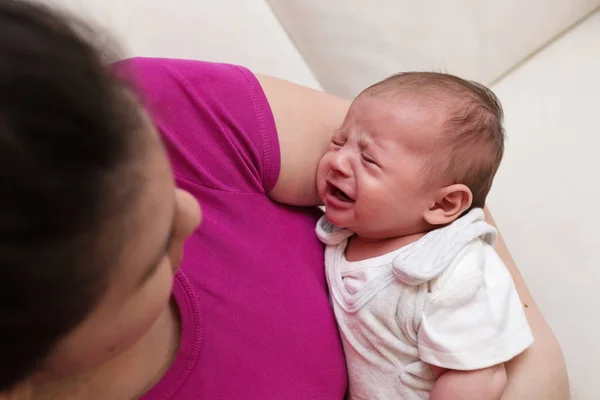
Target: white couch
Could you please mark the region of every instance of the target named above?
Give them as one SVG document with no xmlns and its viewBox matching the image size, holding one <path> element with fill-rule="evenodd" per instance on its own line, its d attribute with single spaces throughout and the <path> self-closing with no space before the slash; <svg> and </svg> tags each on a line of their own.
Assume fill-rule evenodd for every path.
<svg viewBox="0 0 600 400">
<path fill-rule="evenodd" d="M 457 0 L 451 1 L 367 0 L 38 0 L 63 5 L 112 30 L 131 55 L 191 58 L 239 63 L 256 70 L 350 98 L 367 85 L 390 74 L 405 70 L 444 70 L 491 86 L 504 104 L 508 137 L 507 152 L 490 199 L 491 208 L 512 252 L 542 310 L 557 335 L 567 358 L 574 400 L 594 400 L 600 398 L 600 381 L 595 375 L 600 354 L 600 321 L 594 316 L 600 271 L 600 235 L 594 233 L 600 225 L 600 186 L 597 176 L 600 172 L 600 131 L 598 120 L 600 113 L 600 0 Z"/>
</svg>

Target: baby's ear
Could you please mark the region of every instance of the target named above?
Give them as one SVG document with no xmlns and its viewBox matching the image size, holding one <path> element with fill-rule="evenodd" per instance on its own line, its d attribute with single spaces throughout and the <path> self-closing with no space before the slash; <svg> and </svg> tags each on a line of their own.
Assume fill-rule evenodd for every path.
<svg viewBox="0 0 600 400">
<path fill-rule="evenodd" d="M 470 208 L 472 201 L 472 192 L 468 187 L 462 184 L 454 184 L 440 189 L 437 194 L 434 201 L 425 212 L 424 219 L 428 224 L 436 226 L 449 224 L 461 216 L 463 212 Z"/>
</svg>

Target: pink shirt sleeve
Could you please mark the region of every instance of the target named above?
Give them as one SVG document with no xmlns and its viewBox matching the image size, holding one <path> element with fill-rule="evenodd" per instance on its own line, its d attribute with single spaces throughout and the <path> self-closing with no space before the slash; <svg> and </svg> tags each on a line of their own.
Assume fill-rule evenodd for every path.
<svg viewBox="0 0 600 400">
<path fill-rule="evenodd" d="M 260 86 L 248 70 L 239 66 L 184 60 L 171 60 L 167 63 L 159 59 L 134 58 L 118 68 L 130 68 L 144 103 L 161 133 L 170 156 L 176 177 L 210 189 L 244 193 L 266 193 L 272 189 L 278 178 L 280 166 L 279 144 L 272 114 L 264 112 L 270 108 Z"/>
</svg>

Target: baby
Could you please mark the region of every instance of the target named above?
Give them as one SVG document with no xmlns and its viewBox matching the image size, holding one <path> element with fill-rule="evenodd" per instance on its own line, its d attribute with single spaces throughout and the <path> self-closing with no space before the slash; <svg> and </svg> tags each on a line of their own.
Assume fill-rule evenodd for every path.
<svg viewBox="0 0 600 400">
<path fill-rule="evenodd" d="M 510 275 L 493 248 L 498 233 L 484 221 L 483 207 L 504 151 L 503 111 L 495 95 L 482 85 L 441 73 L 405 73 L 393 76 L 368 88 L 354 100 L 340 129 L 335 132 L 328 150 L 319 163 L 317 178 L 318 190 L 327 212 L 317 226 L 317 235 L 326 245 L 326 274 L 348 364 L 350 399 L 439 399 L 500 399 L 506 384 L 505 362 L 527 349 L 534 340 Z"/>
</svg>

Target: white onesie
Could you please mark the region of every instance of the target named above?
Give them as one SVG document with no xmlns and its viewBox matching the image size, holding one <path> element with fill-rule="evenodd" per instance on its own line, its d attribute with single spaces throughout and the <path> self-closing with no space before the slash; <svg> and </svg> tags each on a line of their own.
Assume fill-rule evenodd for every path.
<svg viewBox="0 0 600 400">
<path fill-rule="evenodd" d="M 335 227 L 323 216 L 317 226 L 317 235 L 327 246 L 325 254 L 326 275 L 348 365 L 350 400 L 428 399 L 436 379 L 430 365 L 456 370 L 473 370 L 492 366 L 509 360 L 533 344 L 533 338 L 511 276 L 493 248 L 497 235 L 495 229 L 484 221 L 483 209 L 474 209 L 451 225 L 430 232 L 418 241 L 386 255 L 357 262 L 348 262 L 345 257 L 345 249 L 352 232 Z"/>
</svg>

